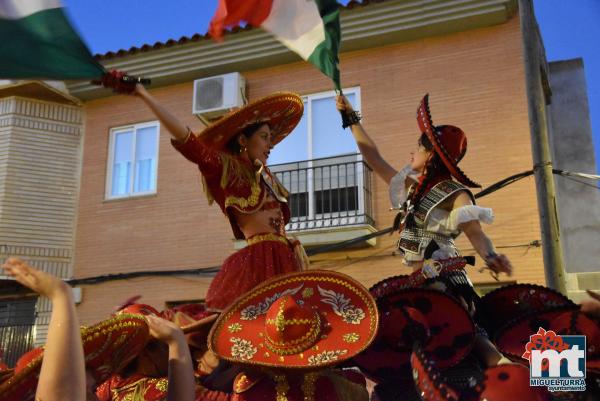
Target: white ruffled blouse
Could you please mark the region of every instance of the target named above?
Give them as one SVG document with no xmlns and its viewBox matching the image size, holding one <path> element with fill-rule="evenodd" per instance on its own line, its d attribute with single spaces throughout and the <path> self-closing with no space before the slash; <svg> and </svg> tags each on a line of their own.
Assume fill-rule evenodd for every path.
<svg viewBox="0 0 600 401">
<path fill-rule="evenodd" d="M 477 220 L 486 224 L 491 224 L 495 218 L 492 209 L 474 205 L 465 205 L 449 211 L 436 206 L 429 214 L 424 228 L 428 231 L 438 233 L 445 236 L 457 237 L 461 232 L 459 225 L 470 221 Z M 393 208 L 398 208 L 403 204 L 406 199 L 405 181 L 407 176 L 412 172 L 410 166 L 406 166 L 394 176 L 390 183 L 389 193 Z M 433 253 L 432 259 L 439 260 L 455 257 L 460 255 L 459 251 L 453 246 L 445 244 L 437 244 L 441 247 Z M 410 265 L 423 260 L 426 247 L 422 247 L 421 253 L 417 254 L 406 252 L 404 256 L 404 264 Z"/>
</svg>

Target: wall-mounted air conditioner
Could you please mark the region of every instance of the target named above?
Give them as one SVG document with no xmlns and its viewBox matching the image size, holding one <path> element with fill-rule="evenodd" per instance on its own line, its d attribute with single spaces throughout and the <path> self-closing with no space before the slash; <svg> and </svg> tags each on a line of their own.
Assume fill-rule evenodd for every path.
<svg viewBox="0 0 600 401">
<path fill-rule="evenodd" d="M 227 74 L 194 80 L 193 105 L 193 114 L 202 120 L 212 119 L 226 113 L 229 109 L 243 106 L 245 98 L 245 78 L 239 73 L 236 72 Z"/>
</svg>

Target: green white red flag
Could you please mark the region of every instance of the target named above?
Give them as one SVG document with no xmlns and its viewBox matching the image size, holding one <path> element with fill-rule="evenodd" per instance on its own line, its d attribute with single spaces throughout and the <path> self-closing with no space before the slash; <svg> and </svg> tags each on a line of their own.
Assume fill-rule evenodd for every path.
<svg viewBox="0 0 600 401">
<path fill-rule="evenodd" d="M 87 79 L 100 78 L 105 72 L 104 68 L 95 60 L 85 44 L 70 24 L 59 0 L 0 0 L 0 78 L 12 78 L 17 79 L 24 78 L 47 79 Z"/>
<path fill-rule="evenodd" d="M 210 35 L 218 41 L 222 38 L 224 29 L 238 25 L 244 22 L 256 27 L 260 27 L 270 32 L 287 47 L 315 66 L 334 81 L 335 88 L 341 91 L 339 67 L 339 50 L 341 38 L 341 32 L 339 18 L 339 4 L 334 0 L 219 0 L 217 11 L 211 22 L 209 29 Z"/>
</svg>

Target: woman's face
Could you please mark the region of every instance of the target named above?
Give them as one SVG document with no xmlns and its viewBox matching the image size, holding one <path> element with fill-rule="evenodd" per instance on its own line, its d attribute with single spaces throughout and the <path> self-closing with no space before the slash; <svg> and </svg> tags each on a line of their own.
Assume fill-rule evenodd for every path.
<svg viewBox="0 0 600 401">
<path fill-rule="evenodd" d="M 424 170 L 426 164 L 432 154 L 432 151 L 429 151 L 418 141 L 417 148 L 410 153 L 411 157 L 411 168 L 414 170 L 422 173 Z"/>
<path fill-rule="evenodd" d="M 246 148 L 246 152 L 249 159 L 253 161 L 257 159 L 261 161 L 263 165 L 266 165 L 272 147 L 271 140 L 271 131 L 268 124 L 262 124 L 249 138 L 242 134 L 239 139 L 242 149 Z"/>
</svg>

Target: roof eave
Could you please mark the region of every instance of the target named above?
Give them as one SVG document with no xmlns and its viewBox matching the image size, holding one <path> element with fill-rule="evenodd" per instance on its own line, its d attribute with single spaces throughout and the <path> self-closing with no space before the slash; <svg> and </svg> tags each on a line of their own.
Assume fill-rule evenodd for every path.
<svg viewBox="0 0 600 401">
<path fill-rule="evenodd" d="M 342 37 L 342 53 L 376 47 L 428 37 L 447 34 L 490 26 L 506 22 L 514 15 L 517 8 L 517 0 L 412 0 L 390 0 L 342 10 L 341 15 Z M 152 78 L 152 88 L 186 82 L 196 79 L 236 71 L 240 72 L 300 61 L 299 57 L 290 51 L 268 33 L 259 29 L 245 29 L 226 35 L 223 43 L 216 43 L 208 39 L 183 43 L 111 58 L 100 60 L 107 69 L 117 69 L 126 71 L 130 74 Z M 83 100 L 112 96 L 112 92 L 86 82 L 72 82 L 67 84 L 71 94 Z"/>
</svg>

